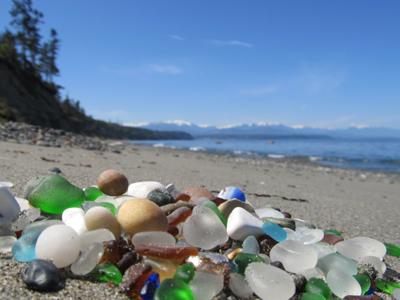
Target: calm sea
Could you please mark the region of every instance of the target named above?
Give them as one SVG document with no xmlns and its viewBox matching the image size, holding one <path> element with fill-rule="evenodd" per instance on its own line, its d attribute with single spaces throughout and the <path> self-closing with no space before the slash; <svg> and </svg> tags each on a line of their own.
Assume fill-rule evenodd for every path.
<svg viewBox="0 0 400 300">
<path fill-rule="evenodd" d="M 166 147 L 180 149 L 186 149 L 194 151 L 203 151 L 227 153 L 246 156 L 265 156 L 276 159 L 289 158 L 303 158 L 319 164 L 345 168 L 361 169 L 379 171 L 396 172 L 400 172 L 400 139 L 347 139 L 333 138 L 329 139 L 309 138 L 283 138 L 272 140 L 236 139 L 226 139 L 201 138 L 192 140 L 182 140 L 131 141 L 136 144 L 151 145 L 155 147 Z"/>
</svg>

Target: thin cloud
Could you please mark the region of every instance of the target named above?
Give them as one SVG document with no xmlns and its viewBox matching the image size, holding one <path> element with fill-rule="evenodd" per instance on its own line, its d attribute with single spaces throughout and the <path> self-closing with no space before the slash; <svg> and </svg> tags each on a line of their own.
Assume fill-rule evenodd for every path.
<svg viewBox="0 0 400 300">
<path fill-rule="evenodd" d="M 171 39 L 179 41 L 183 41 L 184 39 L 182 36 L 174 34 L 167 36 Z"/>
<path fill-rule="evenodd" d="M 210 40 L 209 43 L 210 43 L 217 46 L 226 46 L 237 47 L 252 48 L 254 45 L 250 43 L 242 41 L 236 40 Z"/>
<path fill-rule="evenodd" d="M 183 73 L 183 70 L 177 66 L 176 65 L 168 64 L 160 65 L 162 64 L 151 64 L 148 66 L 150 72 L 155 73 L 170 75 L 178 75 Z"/>
</svg>

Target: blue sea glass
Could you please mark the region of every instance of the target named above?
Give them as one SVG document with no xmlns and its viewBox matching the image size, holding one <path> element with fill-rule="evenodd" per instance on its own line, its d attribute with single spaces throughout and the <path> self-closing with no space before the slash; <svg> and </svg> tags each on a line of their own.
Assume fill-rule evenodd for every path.
<svg viewBox="0 0 400 300">
<path fill-rule="evenodd" d="M 153 300 L 157 289 L 160 285 L 160 278 L 158 273 L 152 273 L 144 284 L 140 292 L 140 295 L 143 300 Z"/>
<path fill-rule="evenodd" d="M 218 197 L 222 199 L 229 200 L 236 199 L 241 201 L 244 202 L 246 201 L 246 197 L 242 190 L 237 187 L 231 186 L 227 187 L 226 186 L 223 190 L 222 189 L 218 195 Z"/>
<path fill-rule="evenodd" d="M 287 232 L 280 226 L 274 223 L 270 222 L 267 222 L 263 224 L 262 229 L 265 234 L 269 236 L 273 239 L 278 242 L 284 241 L 287 237 Z"/>
</svg>

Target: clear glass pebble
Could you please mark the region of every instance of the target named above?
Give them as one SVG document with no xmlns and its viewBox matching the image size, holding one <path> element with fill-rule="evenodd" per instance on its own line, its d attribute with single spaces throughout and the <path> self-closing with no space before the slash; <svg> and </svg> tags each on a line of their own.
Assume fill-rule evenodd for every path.
<svg viewBox="0 0 400 300">
<path fill-rule="evenodd" d="M 290 240 L 286 240 L 282 242 L 277 244 L 271 249 L 270 256 L 272 262 L 277 261 L 281 262 L 286 270 L 293 273 L 301 273 L 301 272 L 315 267 L 317 263 L 318 257 L 317 251 L 310 245 L 305 245 L 298 241 Z"/>
<path fill-rule="evenodd" d="M 76 275 L 84 275 L 88 274 L 93 270 L 94 270 L 103 255 L 104 251 L 104 248 L 102 243 L 94 243 L 81 253 L 77 260 L 71 265 L 71 272 Z"/>
<path fill-rule="evenodd" d="M 295 293 L 295 284 L 293 278 L 286 272 L 274 266 L 259 262 L 255 262 L 248 265 L 245 272 L 245 277 L 252 291 L 259 297 L 264 300 L 268 300 L 272 299 L 277 300 L 287 300 L 292 297 Z"/>
<path fill-rule="evenodd" d="M 335 269 L 328 272 L 327 277 L 327 283 L 329 287 L 334 294 L 340 298 L 343 298 L 350 295 L 353 296 L 360 296 L 362 291 L 361 292 L 361 287 L 357 280 L 352 276 L 347 273 L 341 271 L 336 269 Z"/>
<path fill-rule="evenodd" d="M 206 207 L 202 206 L 196 206 L 193 211 L 192 215 L 187 219 L 183 225 L 183 235 L 185 239 L 190 245 L 201 248 L 207 250 L 211 249 L 219 245 L 223 244 L 228 240 L 228 236 L 225 227 L 220 220 L 216 214 L 210 209 Z"/>
<path fill-rule="evenodd" d="M 174 237 L 170 234 L 166 232 L 156 231 L 147 232 L 140 232 L 135 234 L 132 238 L 132 244 L 136 247 L 140 245 L 151 246 L 175 246 L 176 242 Z"/>
<path fill-rule="evenodd" d="M 86 225 L 84 215 L 85 217 L 85 212 L 83 209 L 79 208 L 67 208 L 62 214 L 62 221 L 68 226 L 75 230 L 75 232 L 79 235 L 87 231 Z"/>
<path fill-rule="evenodd" d="M 287 239 L 294 240 L 298 241 L 306 245 L 314 244 L 321 241 L 323 239 L 324 235 L 324 234 L 323 230 L 319 229 L 313 229 L 306 227 L 298 227 L 295 231 L 288 228 L 285 228 L 285 232 L 286 231 L 288 235 Z"/>
<path fill-rule="evenodd" d="M 210 300 L 222 290 L 224 286 L 224 278 L 222 274 L 217 274 L 201 271 L 196 271 L 194 277 L 190 282 L 190 287 L 196 300 Z"/>
<path fill-rule="evenodd" d="M 89 246 L 95 243 L 100 243 L 108 241 L 115 240 L 114 234 L 109 230 L 107 229 L 98 229 L 96 230 L 88 231 L 80 235 L 80 249 L 81 251 L 85 251 Z"/>
<path fill-rule="evenodd" d="M 233 294 L 241 299 L 251 299 L 253 296 L 253 292 L 245 279 L 245 277 L 237 273 L 231 273 L 229 277 L 229 289 L 231 290 Z"/>
<path fill-rule="evenodd" d="M 260 253 L 260 249 L 259 244 L 257 240 L 253 235 L 249 236 L 243 241 L 242 248 L 242 252 L 245 253 L 254 254 L 258 254 Z"/>
<path fill-rule="evenodd" d="M 275 209 L 268 207 L 263 207 L 265 208 L 260 208 L 255 210 L 255 211 L 257 215 L 260 219 L 267 218 L 271 218 L 284 219 L 285 217 L 281 212 Z"/>
<path fill-rule="evenodd" d="M 336 247 L 335 245 L 331 245 L 327 243 L 321 242 L 317 242 L 319 243 L 312 244 L 313 248 L 317 251 L 318 255 L 318 259 L 319 259 L 333 253 L 336 253 L 337 251 Z"/>
<path fill-rule="evenodd" d="M 350 275 L 355 275 L 357 272 L 357 263 L 353 260 L 346 257 L 338 253 L 334 253 L 327 255 L 320 259 L 319 259 L 317 267 L 318 266 L 326 275 L 330 270 L 335 270 L 333 269 L 339 270 Z"/>
<path fill-rule="evenodd" d="M 382 260 L 386 253 L 386 248 L 384 244 L 374 239 L 366 237 L 356 237 L 350 239 L 339 242 L 336 245 L 338 252 L 343 255 L 359 262 L 366 256 L 373 256 L 377 257 Z"/>
</svg>

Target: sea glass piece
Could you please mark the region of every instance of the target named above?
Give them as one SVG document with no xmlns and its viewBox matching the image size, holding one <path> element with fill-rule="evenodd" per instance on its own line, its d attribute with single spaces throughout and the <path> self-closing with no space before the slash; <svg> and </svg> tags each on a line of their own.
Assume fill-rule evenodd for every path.
<svg viewBox="0 0 400 300">
<path fill-rule="evenodd" d="M 27 262 L 35 260 L 36 258 L 35 248 L 37 240 L 40 234 L 47 228 L 53 225 L 62 224 L 62 222 L 57 220 L 50 220 L 48 221 L 41 221 L 33 223 L 25 228 L 22 233 L 21 237 L 13 244 L 12 251 L 14 259 L 20 262 Z"/>
<path fill-rule="evenodd" d="M 217 274 L 206 272 L 200 271 L 196 271 L 194 276 L 190 283 L 190 287 L 196 300 L 210 300 L 222 290 L 224 286 L 224 278 L 222 274 Z"/>
<path fill-rule="evenodd" d="M 242 253 L 257 254 L 261 253 L 260 252 L 260 249 L 259 244 L 257 240 L 254 236 L 249 236 L 243 241 L 242 248 Z"/>
<path fill-rule="evenodd" d="M 238 273 L 230 273 L 229 278 L 229 288 L 235 296 L 239 297 L 241 299 L 249 299 L 253 298 L 253 292 L 251 289 L 244 276 Z"/>
<path fill-rule="evenodd" d="M 340 237 L 342 236 L 342 232 L 338 230 L 334 229 L 327 229 L 329 230 L 324 230 L 324 233 L 327 234 L 335 235 Z"/>
<path fill-rule="evenodd" d="M 341 271 L 350 275 L 354 275 L 357 274 L 357 264 L 355 261 L 348 258 L 340 254 L 336 253 L 332 253 L 320 259 L 319 259 L 317 267 L 318 266 L 326 275 L 331 270 L 332 270 L 336 269 Z"/>
<path fill-rule="evenodd" d="M 212 210 L 207 207 L 201 206 L 195 207 L 191 216 L 187 219 L 183 225 L 183 236 L 188 243 L 193 246 L 208 250 L 220 245 L 224 244 L 228 239 L 227 231 L 222 223 L 218 217 Z"/>
<path fill-rule="evenodd" d="M 122 275 L 119 270 L 116 266 L 110 263 L 103 263 L 105 264 L 100 264 L 96 266 L 92 273 L 93 277 L 100 281 L 101 282 L 110 282 L 116 285 L 119 285 L 122 281 Z"/>
<path fill-rule="evenodd" d="M 104 193 L 97 187 L 91 186 L 93 187 L 89 187 L 85 189 L 84 188 L 85 200 L 88 201 L 93 201 L 100 197 L 104 195 Z"/>
<path fill-rule="evenodd" d="M 246 197 L 242 190 L 240 188 L 232 186 L 228 186 L 221 190 L 219 194 L 218 193 L 218 198 L 224 199 L 225 200 L 229 200 L 236 199 L 241 201 L 244 202 L 246 201 Z"/>
<path fill-rule="evenodd" d="M 94 243 L 87 248 L 82 252 L 81 253 L 77 260 L 71 265 L 71 272 L 76 275 L 85 275 L 89 274 L 92 270 L 94 270 L 96 266 L 99 262 L 104 252 L 104 248 L 102 243 Z"/>
<path fill-rule="evenodd" d="M 174 277 L 176 279 L 178 279 L 183 281 L 186 283 L 188 283 L 193 279 L 196 269 L 192 263 L 187 263 L 180 265 L 176 270 Z"/>
<path fill-rule="evenodd" d="M 179 267 L 180 263 L 176 261 L 167 259 L 162 259 L 151 257 L 145 257 L 144 262 L 152 267 L 152 271 L 159 274 L 160 276 L 160 281 L 163 282 L 164 280 L 169 278 L 173 278 L 176 272 L 176 269 Z"/>
<path fill-rule="evenodd" d="M 176 226 L 181 223 L 185 221 L 192 213 L 192 209 L 191 209 L 188 207 L 179 207 L 167 216 L 169 226 Z"/>
<path fill-rule="evenodd" d="M 80 235 L 80 250 L 83 251 L 91 245 L 95 243 L 100 243 L 115 240 L 115 236 L 114 235 L 110 230 L 102 228 L 103 229 L 98 229 L 90 231 L 88 231 Z"/>
<path fill-rule="evenodd" d="M 390 281 L 392 280 L 379 279 L 378 277 L 375 282 L 376 288 L 381 291 L 390 295 L 393 294 L 394 290 L 396 289 L 400 289 L 400 282 Z"/>
<path fill-rule="evenodd" d="M 383 244 L 385 245 L 387 251 L 387 255 L 396 257 L 400 257 L 400 244 L 388 243 Z"/>
<path fill-rule="evenodd" d="M 275 241 L 280 242 L 284 241 L 287 237 L 287 234 L 285 230 L 280 226 L 274 223 L 270 222 L 267 222 L 263 224 L 262 227 L 263 232 L 275 240 Z"/>
<path fill-rule="evenodd" d="M 318 256 L 318 260 L 319 259 L 333 253 L 336 253 L 337 251 L 336 247 L 333 245 L 328 244 L 323 242 L 317 242 L 319 243 L 312 244 L 313 248 L 317 251 Z"/>
<path fill-rule="evenodd" d="M 65 225 L 54 225 L 43 230 L 37 240 L 35 248 L 36 257 L 40 259 L 52 261 L 56 267 L 61 268 L 71 265 L 74 261 L 78 258 L 80 250 L 80 241 L 79 237 L 75 231 L 71 228 Z"/>
<path fill-rule="evenodd" d="M 15 236 L 8 235 L 10 236 L 0 236 L 0 253 L 10 253 L 12 250 L 14 244 L 17 240 Z"/>
<path fill-rule="evenodd" d="M 8 188 L 4 186 L 0 186 L 0 226 L 8 225 L 9 224 L 15 219 L 16 219 L 20 211 L 20 207 L 17 201 L 11 193 Z"/>
<path fill-rule="evenodd" d="M 248 265 L 246 269 L 245 276 L 247 282 L 248 282 L 251 289 L 257 296 L 264 300 L 274 299 L 275 300 L 286 300 L 292 297 L 295 293 L 295 284 L 293 278 L 286 272 L 276 267 L 259 262 L 255 262 Z"/>
<path fill-rule="evenodd" d="M 140 232 L 135 234 L 132 238 L 132 243 L 135 247 L 142 246 L 175 246 L 176 242 L 174 237 L 170 234 L 166 232 L 158 231 L 148 231 L 146 232 Z"/>
<path fill-rule="evenodd" d="M 393 294 L 392 294 L 395 299 L 396 300 L 400 300 L 400 288 L 396 288 L 395 290 L 394 288 Z"/>
<path fill-rule="evenodd" d="M 295 231 L 288 228 L 285 228 L 285 232 L 286 231 L 288 235 L 287 239 L 294 240 L 298 241 L 306 245 L 314 244 L 320 242 L 324 237 L 324 232 L 320 229 L 314 229 L 306 227 L 297 227 Z"/>
<path fill-rule="evenodd" d="M 257 215 L 260 219 L 266 218 L 270 218 L 283 219 L 285 218 L 284 214 L 277 210 L 269 207 L 263 207 L 265 208 L 260 208 L 255 210 L 255 211 Z"/>
<path fill-rule="evenodd" d="M 327 283 L 329 287 L 334 294 L 340 298 L 343 298 L 350 295 L 353 296 L 360 296 L 362 293 L 361 287 L 358 281 L 352 276 L 347 273 L 340 271 L 342 270 L 334 269 L 329 271 L 327 275 Z"/>
<path fill-rule="evenodd" d="M 357 261 L 361 261 L 363 257 L 370 256 L 375 256 L 382 260 L 386 253 L 386 248 L 384 244 L 374 239 L 366 237 L 356 237 L 351 239 L 345 240 L 336 244 L 337 249 L 339 253 L 347 257 Z"/>
<path fill-rule="evenodd" d="M 195 300 L 195 298 L 191 289 L 190 289 L 189 285 L 182 281 L 177 279 L 167 279 L 163 281 L 162 282 L 158 290 L 156 291 L 155 300 Z"/>
<path fill-rule="evenodd" d="M 140 245 L 134 248 L 137 253 L 142 255 L 160 258 L 166 259 L 183 260 L 190 256 L 194 256 L 198 254 L 198 249 L 195 247 L 188 247 L 166 246 L 155 246 L 151 245 L 146 246 L 144 245 Z"/>
<path fill-rule="evenodd" d="M 160 285 L 160 279 L 158 274 L 156 273 L 152 273 L 148 278 L 144 284 L 140 291 L 140 296 L 142 299 L 143 300 L 153 300 L 157 289 Z"/>
<path fill-rule="evenodd" d="M 235 258 L 234 261 L 234 262 L 237 267 L 237 271 L 238 273 L 243 275 L 245 273 L 245 269 L 247 268 L 250 263 L 257 262 L 264 262 L 264 259 L 258 255 L 246 253 L 238 253 Z"/>
<path fill-rule="evenodd" d="M 219 210 L 217 205 L 213 202 L 209 200 L 205 200 L 207 201 L 202 202 L 201 206 L 206 207 L 212 210 L 217 216 L 224 225 L 226 228 L 227 223 L 227 219 L 223 213 Z"/>
<path fill-rule="evenodd" d="M 323 280 L 319 278 L 311 278 L 307 283 L 305 287 L 305 291 L 309 293 L 316 294 L 320 295 L 327 299 L 330 299 L 331 295 L 331 291 L 329 287 L 324 280 Z"/>
<path fill-rule="evenodd" d="M 361 294 L 364 295 L 368 292 L 371 286 L 371 280 L 368 275 L 364 274 L 357 274 L 353 276 L 358 282 L 360 284 L 361 290 Z"/>
<path fill-rule="evenodd" d="M 318 255 L 315 249 L 310 245 L 305 245 L 300 242 L 292 240 L 286 240 L 280 243 L 279 243 L 272 248 L 270 253 L 270 257 L 272 262 L 277 261 L 281 262 L 286 270 L 293 273 L 301 273 L 301 272 L 315 267 L 318 259 Z"/>
<path fill-rule="evenodd" d="M 87 227 L 86 226 L 84 217 L 85 213 L 83 209 L 79 208 L 68 208 L 62 212 L 62 221 L 68 226 L 75 230 L 78 235 L 79 235 L 87 231 Z"/>
</svg>

